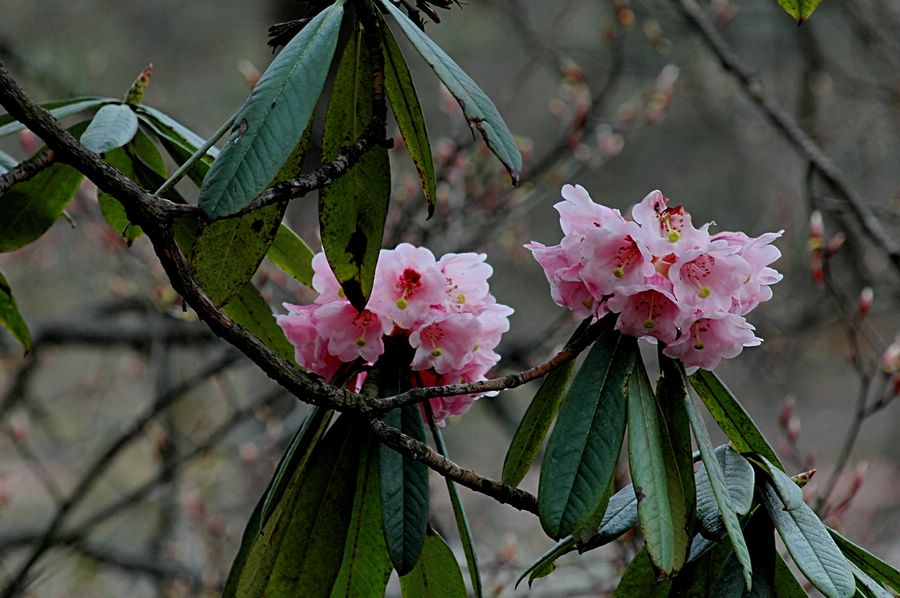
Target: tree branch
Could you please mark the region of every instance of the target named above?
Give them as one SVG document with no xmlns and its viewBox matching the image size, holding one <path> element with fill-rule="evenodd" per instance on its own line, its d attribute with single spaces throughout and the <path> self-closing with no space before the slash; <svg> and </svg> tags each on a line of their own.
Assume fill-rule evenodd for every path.
<svg viewBox="0 0 900 598">
<path fill-rule="evenodd" d="M 845 175 L 796 121 L 777 101 L 764 85 L 759 76 L 740 61 L 703 10 L 694 0 L 676 0 L 676 4 L 685 18 L 697 29 L 724 69 L 736 78 L 742 90 L 762 111 L 771 124 L 783 135 L 833 189 L 843 197 L 851 212 L 868 237 L 884 252 L 896 270 L 900 273 L 900 247 L 895 239 L 886 233 L 879 220 L 868 208 L 860 195 L 852 186 Z"/>
<path fill-rule="evenodd" d="M 11 187 L 19 183 L 29 180 L 56 161 L 56 154 L 52 151 L 44 151 L 18 164 L 16 167 L 0 176 L 0 194 L 4 193 Z"/>
</svg>

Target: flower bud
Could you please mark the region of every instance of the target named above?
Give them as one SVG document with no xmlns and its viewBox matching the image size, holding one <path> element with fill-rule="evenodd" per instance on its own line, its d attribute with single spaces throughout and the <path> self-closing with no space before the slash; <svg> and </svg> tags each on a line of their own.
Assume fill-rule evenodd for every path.
<svg viewBox="0 0 900 598">
<path fill-rule="evenodd" d="M 874 295 L 873 289 L 868 286 L 863 288 L 859 296 L 857 306 L 857 312 L 860 317 L 865 317 L 871 309 L 873 303 Z"/>
<path fill-rule="evenodd" d="M 887 347 L 881 358 L 881 368 L 884 373 L 890 375 L 900 372 L 900 337 L 898 337 Z"/>
<path fill-rule="evenodd" d="M 811 239 L 820 239 L 824 238 L 824 225 L 821 213 L 817 209 L 810 214 L 809 227 L 809 235 Z"/>
</svg>

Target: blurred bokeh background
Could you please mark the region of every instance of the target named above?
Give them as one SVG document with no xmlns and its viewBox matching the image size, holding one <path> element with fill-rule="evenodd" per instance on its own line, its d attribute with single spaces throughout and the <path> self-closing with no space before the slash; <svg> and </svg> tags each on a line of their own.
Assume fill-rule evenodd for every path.
<svg viewBox="0 0 900 598">
<path fill-rule="evenodd" d="M 752 96 L 761 87 L 831 158 L 891 242 L 900 238 L 900 6 L 891 0 L 827 1 L 800 29 L 773 1 L 717 0 L 703 4 L 705 19 L 719 30 L 739 63 L 759 76 L 746 86 L 728 72 L 677 1 L 604 1 L 468 0 L 425 29 L 493 97 L 526 155 L 524 183 L 514 190 L 500 165 L 469 132 L 461 114 L 422 61 L 404 46 L 426 113 L 441 182 L 437 214 L 428 222 L 412 165 L 400 147 L 392 153 L 394 193 L 386 247 L 403 240 L 426 244 L 438 255 L 450 251 L 484 251 L 494 268 L 492 293 L 517 311 L 501 349 L 501 372 L 520 370 L 553 354 L 578 324 L 550 301 L 544 276 L 521 245 L 531 239 L 553 244 L 561 238 L 554 205 L 564 182 L 583 184 L 597 201 L 625 210 L 656 187 L 692 212 L 695 222 L 716 221 L 719 230 L 784 231 L 775 297 L 751 316 L 764 343 L 717 369 L 795 470 L 819 470 L 805 492 L 831 523 L 894 563 L 900 562 L 900 458 L 896 438 L 900 416 L 892 376 L 880 360 L 900 329 L 900 269 L 858 221 L 841 191 L 827 185 Z M 128 247 L 104 224 L 88 184 L 49 233 L 34 245 L 0 257 L 0 264 L 37 339 L 30 355 L 0 333 L 0 579 L 15 570 L 61 511 L 66 514 L 38 565 L 29 596 L 189 596 L 219 592 L 246 521 L 306 408 L 209 335 L 173 296 L 145 238 Z M 134 3 L 103 0 L 0 0 L 0 58 L 37 100 L 80 95 L 121 96 L 148 62 L 155 68 L 145 100 L 206 137 L 234 112 L 271 58 L 265 30 L 274 22 L 302 16 L 305 3 L 292 0 Z M 534 518 L 462 489 L 475 534 L 487 590 L 503 596 L 525 595 L 511 586 L 524 568 L 551 545 Z M 536 388 L 529 386 L 480 402 L 444 430 L 452 459 L 485 475 L 499 477 L 507 442 Z M 534 596 L 594 596 L 608 591 L 635 547 L 634 537 L 560 562 L 558 571 L 532 588 Z M 265 263 L 257 278 L 276 312 L 281 300 L 310 301 L 311 294 Z M 433 521 L 456 550 L 459 546 L 444 486 L 433 478 Z M 291 205 L 289 223 L 316 248 L 315 204 L 311 197 Z M 811 251 L 809 220 L 813 209 L 824 215 L 824 250 Z M 24 158 L 29 138 L 0 139 L 0 149 Z M 875 290 L 872 311 L 860 318 L 857 299 L 865 286 Z M 522 487 L 535 492 L 538 478 L 533 471 Z"/>
</svg>

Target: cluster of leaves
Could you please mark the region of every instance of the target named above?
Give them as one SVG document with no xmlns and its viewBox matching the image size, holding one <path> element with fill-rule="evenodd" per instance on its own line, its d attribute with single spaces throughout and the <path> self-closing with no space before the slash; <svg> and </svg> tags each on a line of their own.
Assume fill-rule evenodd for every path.
<svg viewBox="0 0 900 598">
<path fill-rule="evenodd" d="M 778 532 L 796 566 L 825 596 L 889 595 L 882 584 L 898 589 L 899 572 L 826 527 L 803 499 L 802 489 L 810 474 L 788 477 L 776 454 L 741 405 L 714 373 L 703 370 L 686 377 L 679 363 L 659 354 L 661 375 L 654 391 L 635 340 L 613 330 L 614 316 L 606 316 L 606 328 L 569 383 L 574 367 L 560 368 L 547 377 L 522 420 L 504 462 L 503 481 L 518 484 L 531 465 L 555 417 L 541 470 L 538 499 L 540 519 L 546 533 L 560 541 L 526 570 L 521 579 L 534 580 L 552 573 L 556 559 L 572 551 L 584 552 L 608 544 L 637 525 L 645 545 L 626 570 L 615 595 L 690 596 L 722 595 L 799 596 L 806 594 L 775 549 L 774 531 Z M 703 419 L 689 393 L 690 386 L 731 442 L 714 449 Z M 627 428 L 631 483 L 613 494 L 613 479 Z M 692 455 L 692 439 L 700 451 Z"/>
<path fill-rule="evenodd" d="M 259 204 L 259 198 L 295 186 L 310 137 L 310 122 L 333 70 L 322 143 L 326 176 L 334 174 L 319 196 L 319 226 L 326 256 L 348 299 L 361 308 L 370 294 L 390 198 L 390 167 L 383 141 L 388 102 L 420 176 L 430 214 L 435 202 L 435 175 L 425 123 L 408 68 L 384 17 L 388 15 L 461 104 L 465 117 L 516 179 L 522 163 L 518 148 L 495 107 L 475 83 L 390 0 L 338 0 L 307 21 L 273 61 L 233 120 L 227 144 L 219 153 L 206 141 L 164 113 L 142 103 L 149 73 L 139 79 L 122 101 L 89 96 L 45 105 L 58 118 L 94 111 L 92 119 L 74 124 L 70 132 L 130 179 L 176 203 L 188 203 L 172 185 L 183 172 L 198 188 L 199 214 L 175 221 L 176 238 L 205 294 L 231 317 L 290 362 L 294 354 L 251 278 L 264 258 L 309 287 L 312 278 L 310 249 L 283 221 L 286 199 Z M 572 361 L 550 372 L 525 415 L 504 462 L 503 482 L 517 486 L 548 439 L 538 493 L 538 512 L 544 531 L 559 543 L 525 572 L 530 582 L 551 572 L 558 557 L 574 550 L 583 552 L 610 542 L 637 525 L 646 543 L 620 580 L 619 595 L 706 595 L 712 587 L 778 597 L 804 594 L 773 545 L 776 530 L 803 575 L 826 596 L 887 595 L 884 585 L 900 590 L 900 572 L 824 526 L 802 499 L 803 477 L 791 478 L 739 402 L 712 373 L 701 371 L 687 378 L 679 364 L 660 355 L 661 377 L 654 390 L 635 340 L 615 332 L 611 316 L 601 322 L 602 332 L 577 371 Z M 465 596 L 468 592 L 459 566 L 444 540 L 429 526 L 429 475 L 425 465 L 376 442 L 365 421 L 317 407 L 298 430 L 248 524 L 225 589 L 225 595 L 367 596 L 381 592 L 395 569 L 405 596 Z M 84 177 L 60 161 L 5 191 L 0 202 L 0 251 L 15 250 L 39 238 L 62 214 Z M 366 379 L 365 396 L 391 396 L 401 392 L 410 357 L 397 347 L 387 350 Z M 385 414 L 382 423 L 422 442 L 427 438 L 426 421 L 439 453 L 447 453 L 426 403 L 408 405 Z M 482 594 L 474 543 L 454 485 L 447 481 L 475 595 Z M 131 242 L 142 234 L 120 201 L 101 193 L 100 208 L 110 225 Z M 28 347 L 28 333 L 5 279 L 0 276 L 0 320 Z M 692 387 L 731 443 L 714 449 L 688 389 Z M 613 477 L 627 430 L 631 485 L 614 492 Z M 0 117 L 0 136 L 22 129 L 9 117 Z M 0 154 L 0 169 L 16 169 L 15 160 Z M 163 152 L 181 167 L 171 176 Z M 348 167 L 352 147 L 363 148 Z"/>
</svg>

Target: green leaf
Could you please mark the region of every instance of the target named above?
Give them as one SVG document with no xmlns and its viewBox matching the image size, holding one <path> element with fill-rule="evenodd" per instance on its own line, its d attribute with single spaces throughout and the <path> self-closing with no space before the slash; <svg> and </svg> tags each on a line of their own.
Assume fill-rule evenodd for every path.
<svg viewBox="0 0 900 598">
<path fill-rule="evenodd" d="M 247 205 L 270 184 L 300 139 L 321 94 L 336 46 L 343 13 L 344 0 L 337 0 L 334 4 L 317 15 L 285 46 L 268 67 L 237 115 L 229 140 L 201 185 L 199 205 L 209 216 L 216 218 L 235 213 Z"/>
<path fill-rule="evenodd" d="M 613 594 L 613 598 L 632 598 L 638 596 L 642 598 L 663 598 L 669 595 L 669 591 L 672 585 L 672 579 L 667 577 L 659 580 L 657 574 L 646 545 L 639 551 L 624 572 Z"/>
<path fill-rule="evenodd" d="M 4 174 L 8 172 L 14 168 L 18 165 L 18 161 L 8 154 L 0 150 L 0 174 Z"/>
<path fill-rule="evenodd" d="M 551 424 L 557 413 L 576 362 L 572 360 L 550 372 L 546 376 L 522 418 L 512 439 L 504 461 L 501 480 L 506 484 L 515 486 L 519 484 L 534 462 Z"/>
<path fill-rule="evenodd" d="M 814 11 L 818 8 L 822 0 L 776 0 L 778 4 L 796 20 L 799 25 L 809 18 Z"/>
<path fill-rule="evenodd" d="M 226 303 L 239 292 L 253 276 L 276 236 L 286 207 L 282 204 L 273 204 L 252 211 L 239 217 L 226 218 L 201 224 L 191 249 L 191 262 L 195 277 L 209 298 L 218 306 Z"/>
<path fill-rule="evenodd" d="M 730 504 L 735 513 L 741 515 L 747 514 L 752 504 L 755 480 L 754 468 L 746 459 L 726 444 L 714 449 L 715 456 L 720 465 L 729 494 Z M 699 467 L 695 473 L 696 485 L 698 522 L 700 531 L 707 539 L 718 539 L 724 530 L 719 508 L 705 467 Z"/>
<path fill-rule="evenodd" d="M 614 318 L 608 318 L 606 327 L 588 354 L 573 381 L 562 404 L 554 429 L 550 437 L 540 474 L 538 505 L 542 527 L 549 536 L 558 538 L 595 524 L 607 505 L 604 499 L 613 478 L 624 435 L 626 416 L 625 384 L 634 367 L 637 352 L 636 339 L 621 335 L 613 329 Z"/>
<path fill-rule="evenodd" d="M 386 148 L 378 147 L 364 154 L 355 166 L 319 193 L 319 220 L 323 248 L 331 268 L 350 302 L 359 310 L 363 309 L 371 292 L 389 204 L 391 187 L 389 158 Z M 325 119 L 323 138 L 323 158 L 330 161 L 338 155 L 341 149 L 352 143 L 363 133 L 372 117 L 372 68 L 368 49 L 362 38 L 363 33 L 354 19 L 355 27 L 343 49 Z"/>
<path fill-rule="evenodd" d="M 774 594 L 776 598 L 806 598 L 808 595 L 806 591 L 794 576 L 784 559 L 778 554 L 775 555 L 774 588 Z"/>
<path fill-rule="evenodd" d="M 383 19 L 381 30 L 384 61 L 385 91 L 407 150 L 417 169 L 428 209 L 429 219 L 434 212 L 436 199 L 436 179 L 431 149 L 424 117 L 408 67 L 398 45 Z"/>
<path fill-rule="evenodd" d="M 685 562 L 690 544 L 690 529 L 693 513 L 686 496 L 688 489 L 693 493 L 693 474 L 683 470 L 684 455 L 690 455 L 691 451 L 686 419 L 682 413 L 667 422 L 661 398 L 656 396 L 650 384 L 643 362 L 639 359 L 628 382 L 628 450 L 631 475 L 637 497 L 640 528 L 652 561 L 664 574 L 669 575 L 680 569 Z"/>
<path fill-rule="evenodd" d="M 479 131 L 489 148 L 500 160 L 510 173 L 514 184 L 517 184 L 522 166 L 522 159 L 518 147 L 509 130 L 493 103 L 471 78 L 435 43 L 422 31 L 397 7 L 389 0 L 380 0 L 380 4 L 387 10 L 416 49 L 459 103 L 469 124 Z"/>
<path fill-rule="evenodd" d="M 400 584 L 403 598 L 465 598 L 467 594 L 461 571 L 450 548 L 436 532 L 429 528 L 421 552 L 421 556 L 413 569 L 400 577 Z"/>
<path fill-rule="evenodd" d="M 243 570 L 258 540 L 261 533 L 269 521 L 273 511 L 282 514 L 285 506 L 281 501 L 292 479 L 298 479 L 310 456 L 314 447 L 324 433 L 330 421 L 332 411 L 314 407 L 294 436 L 282 457 L 269 484 L 257 503 L 245 528 L 240 547 L 232 565 L 224 592 L 226 596 L 235 594 L 236 585 L 244 574 Z M 258 566 L 260 553 L 257 546 L 256 559 Z M 269 557 L 276 556 L 270 553 Z"/>
<path fill-rule="evenodd" d="M 856 581 L 857 591 L 857 595 L 861 594 L 866 598 L 893 598 L 894 594 L 885 589 L 883 585 L 868 575 L 857 566 L 851 563 L 851 569 Z"/>
<path fill-rule="evenodd" d="M 30 350 L 31 346 L 31 335 L 26 323 L 19 312 L 16 302 L 12 294 L 11 288 L 1 271 L 0 274 L 0 324 L 9 330 L 13 335 L 23 346 L 26 352 Z"/>
<path fill-rule="evenodd" d="M 416 564 L 425 539 L 429 513 L 429 493 L 428 468 L 423 464 L 397 452 L 382 443 L 380 450 L 382 513 L 384 537 L 394 567 L 401 576 L 410 572 Z M 411 404 L 389 412 L 384 418 L 385 422 L 417 440 L 425 442 L 425 434 L 419 405 Z"/>
<path fill-rule="evenodd" d="M 697 535 L 694 539 L 691 549 L 691 554 L 686 565 L 674 579 L 670 595 L 679 598 L 709 598 L 712 594 L 719 577 L 727 559 L 733 552 L 729 541 L 711 542 Z"/>
<path fill-rule="evenodd" d="M 884 561 L 850 540 L 833 529 L 829 528 L 828 531 L 844 555 L 848 560 L 874 579 L 893 588 L 896 592 L 900 592 L 900 571 L 894 566 Z"/>
<path fill-rule="evenodd" d="M 241 291 L 224 306 L 223 310 L 237 323 L 259 338 L 266 345 L 290 363 L 294 363 L 294 349 L 285 336 L 282 330 L 277 324 L 269 307 L 258 290 L 253 284 L 248 282 Z"/>
<path fill-rule="evenodd" d="M 0 198 L 0 252 L 12 251 L 28 244 L 42 236 L 61 215 L 79 187 L 84 177 L 70 166 L 60 163 L 54 163 L 29 180 L 12 186 Z"/>
<path fill-rule="evenodd" d="M 748 588 L 752 590 L 752 566 L 748 548 L 739 522 L 736 514 L 737 508 L 732 504 L 730 490 L 727 484 L 725 476 L 711 443 L 706 425 L 690 397 L 685 397 L 684 403 L 689 417 L 691 426 L 701 457 L 721 517 L 732 546 L 743 570 L 744 579 Z"/>
<path fill-rule="evenodd" d="M 77 97 L 64 100 L 44 103 L 40 105 L 49 111 L 57 120 L 110 103 L 118 103 L 118 100 L 111 98 L 105 98 L 89 96 Z M 25 129 L 25 125 L 17 121 L 8 114 L 0 114 L 0 137 L 15 133 Z"/>
<path fill-rule="evenodd" d="M 179 166 L 188 160 L 196 150 L 205 143 L 204 139 L 168 115 L 146 105 L 142 105 L 134 108 L 143 124 L 154 132 L 165 149 Z M 201 185 L 214 159 L 219 153 L 218 148 L 212 147 L 207 152 L 205 156 L 199 160 L 188 170 L 187 175 L 197 186 Z"/>
<path fill-rule="evenodd" d="M 314 254 L 307 244 L 286 224 L 282 223 L 279 227 L 274 240 L 271 245 L 266 256 L 269 260 L 283 271 L 307 287 L 312 288 L 313 269 L 311 264 Z"/>
<path fill-rule="evenodd" d="M 555 563 L 559 558 L 576 549 L 576 544 L 574 538 L 570 535 L 560 541 L 549 550 L 542 555 L 524 571 L 516 581 L 515 589 L 525 577 L 529 577 L 529 589 L 534 580 L 547 576 L 555 570 Z"/>
<path fill-rule="evenodd" d="M 784 468 L 775 452 L 746 411 L 720 379 L 712 371 L 700 370 L 689 377 L 691 385 L 719 426 L 730 440 L 737 451 L 742 453 L 753 452 L 760 454 L 772 462 L 780 469 Z"/>
<path fill-rule="evenodd" d="M 330 595 L 331 598 L 363 598 L 383 595 L 392 569 L 382 530 L 378 445 L 369 436 L 357 439 L 363 446 L 360 460 L 355 499 L 341 569 Z"/>
<path fill-rule="evenodd" d="M 771 484 L 767 480 L 760 490 L 763 502 L 770 517 L 796 565 L 811 583 L 828 598 L 851 598 L 855 593 L 855 581 L 849 563 L 828 533 L 824 525 L 810 508 L 804 503 L 790 510 L 785 510 L 783 502 Z"/>
<path fill-rule="evenodd" d="M 81 136 L 80 141 L 85 147 L 96 153 L 103 153 L 122 146 L 131 141 L 138 129 L 138 118 L 130 106 L 122 104 L 109 104 L 101 107 L 94 116 L 87 128 Z"/>
<path fill-rule="evenodd" d="M 746 596 L 750 598 L 769 598 L 775 596 L 775 579 L 777 550 L 775 545 L 774 532 L 771 521 L 765 516 L 764 510 L 758 509 L 743 528 L 752 564 L 752 589 L 747 591 L 742 573 L 743 569 L 733 550 L 726 559 L 719 576 L 714 585 L 714 596 L 725 598 L 733 596 Z"/>
<path fill-rule="evenodd" d="M 804 503 L 803 492 L 801 488 L 792 478 L 776 467 L 764 457 L 760 457 L 756 463 L 758 467 L 768 474 L 769 478 L 774 490 L 781 500 L 783 508 L 787 510 L 797 508 Z"/>
<path fill-rule="evenodd" d="M 240 567 L 232 570 L 224 593 L 225 597 L 250 596 L 328 596 L 341 567 L 350 519 L 347 514 L 353 510 L 359 462 L 361 426 L 353 424 L 349 416 L 342 416 L 315 447 L 307 464 L 292 477 L 268 521 L 256 538 Z"/>
</svg>

